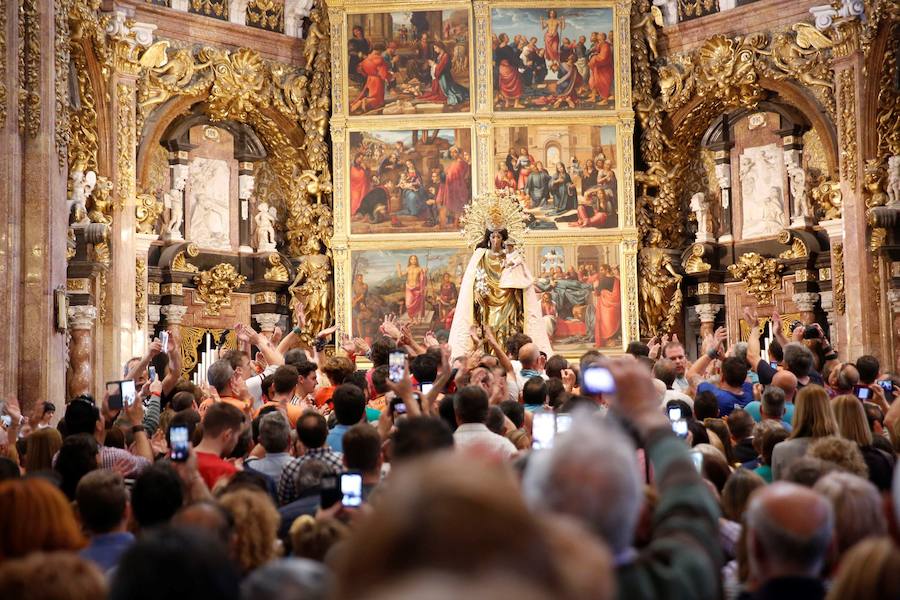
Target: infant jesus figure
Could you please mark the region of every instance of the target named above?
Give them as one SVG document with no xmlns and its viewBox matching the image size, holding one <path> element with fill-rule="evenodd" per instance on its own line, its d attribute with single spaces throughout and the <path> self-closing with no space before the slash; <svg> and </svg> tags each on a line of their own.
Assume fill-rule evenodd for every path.
<svg viewBox="0 0 900 600">
<path fill-rule="evenodd" d="M 533 280 L 526 266 L 522 256 L 515 246 L 514 242 L 508 240 L 505 245 L 506 253 L 503 264 L 503 268 L 500 279 L 500 287 L 507 289 L 525 289 L 532 285 Z"/>
</svg>

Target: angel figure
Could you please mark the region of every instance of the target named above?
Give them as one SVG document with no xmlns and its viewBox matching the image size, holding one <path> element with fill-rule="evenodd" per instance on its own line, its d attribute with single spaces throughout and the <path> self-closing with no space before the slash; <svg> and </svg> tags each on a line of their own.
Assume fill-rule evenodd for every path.
<svg viewBox="0 0 900 600">
<path fill-rule="evenodd" d="M 188 175 L 188 169 L 182 165 L 174 165 L 172 168 L 172 181 L 171 188 L 164 195 L 164 207 L 170 210 L 163 227 L 163 239 L 172 240 L 178 240 L 182 239 L 181 229 L 183 221 L 184 201 L 183 197 Z"/>
<path fill-rule="evenodd" d="M 97 177 L 95 171 L 89 171 L 85 172 L 80 169 L 74 169 L 70 175 L 71 183 L 71 194 L 68 203 L 68 211 L 72 224 L 86 224 L 90 223 L 87 213 L 87 200 L 96 185 Z"/>
<path fill-rule="evenodd" d="M 794 201 L 794 209 L 798 217 L 812 220 L 814 213 L 807 190 L 805 170 L 799 165 L 791 164 L 787 166 L 791 195 Z"/>
<path fill-rule="evenodd" d="M 274 206 L 270 207 L 267 202 L 260 202 L 257 206 L 257 213 L 254 218 L 256 225 L 257 247 L 258 252 L 274 251 L 276 249 L 275 230 L 274 226 L 277 221 L 277 210 Z"/>
<path fill-rule="evenodd" d="M 900 155 L 895 155 L 888 158 L 888 169 L 887 192 L 889 200 L 887 206 L 893 208 L 900 208 Z"/>
<path fill-rule="evenodd" d="M 690 209 L 695 215 L 697 222 L 697 229 L 696 242 L 702 242 L 709 241 L 711 234 L 711 230 L 709 220 L 709 203 L 704 192 L 697 192 L 692 197 L 690 203 Z"/>
<path fill-rule="evenodd" d="M 291 308 L 295 313 L 302 308 L 303 322 L 296 324 L 302 328 L 301 340 L 305 343 L 311 344 L 316 334 L 330 325 L 333 321 L 333 306 L 334 288 L 332 280 L 331 260 L 325 254 L 317 253 L 319 242 L 312 237 L 310 242 L 306 244 L 304 250 L 312 252 L 303 258 L 297 269 L 297 274 L 289 289 L 291 297 Z"/>
<path fill-rule="evenodd" d="M 313 10 L 309 16 L 311 22 L 304 40 L 304 55 L 306 62 L 306 68 L 311 71 L 315 59 L 319 51 L 320 43 L 327 41 L 327 36 L 322 27 L 321 22 L 321 10 Z"/>
<path fill-rule="evenodd" d="M 641 316 L 642 324 L 645 334 L 650 335 L 671 330 L 674 326 L 676 315 L 680 312 L 682 303 L 682 293 L 680 287 L 682 276 L 675 269 L 671 256 L 663 250 L 652 245 L 641 250 L 639 258 L 640 266 L 640 293 L 643 309 Z M 658 234 L 650 240 L 651 245 L 659 242 Z"/>
<path fill-rule="evenodd" d="M 109 179 L 103 176 L 96 177 L 96 184 L 89 196 L 89 200 L 90 208 L 88 212 L 88 216 L 91 222 L 98 223 L 102 223 L 111 226 L 113 221 L 112 217 L 113 207 L 113 201 L 111 197 L 113 185 Z"/>
<path fill-rule="evenodd" d="M 652 60 L 658 59 L 658 50 L 657 46 L 658 38 L 657 27 L 663 27 L 664 24 L 662 12 L 658 6 L 652 5 L 639 21 L 631 24 L 631 30 L 635 32 L 643 30 L 645 36 Z"/>
<path fill-rule="evenodd" d="M 506 254 L 502 266 L 503 268 L 500 279 L 500 284 L 501 288 L 512 289 L 525 289 L 533 284 L 533 278 L 529 272 L 522 255 L 517 249 L 514 241 L 508 239 L 505 244 L 506 250 Z"/>
</svg>

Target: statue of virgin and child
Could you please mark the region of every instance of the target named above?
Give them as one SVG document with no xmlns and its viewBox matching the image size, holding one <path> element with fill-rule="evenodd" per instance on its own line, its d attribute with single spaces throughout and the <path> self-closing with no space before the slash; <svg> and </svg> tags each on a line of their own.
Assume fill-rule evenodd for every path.
<svg viewBox="0 0 900 600">
<path fill-rule="evenodd" d="M 476 198 L 467 206 L 461 221 L 465 239 L 475 248 L 464 273 L 450 330 L 449 341 L 452 358 L 464 356 L 474 349 L 473 326 L 483 336 L 485 329 L 489 327 L 501 348 L 514 335 L 524 333 L 548 356 L 553 353 L 542 317 L 541 304 L 534 287 L 534 280 L 524 260 L 521 247 L 526 230 L 524 209 L 516 197 L 505 190 L 499 190 L 488 195 Z"/>
</svg>

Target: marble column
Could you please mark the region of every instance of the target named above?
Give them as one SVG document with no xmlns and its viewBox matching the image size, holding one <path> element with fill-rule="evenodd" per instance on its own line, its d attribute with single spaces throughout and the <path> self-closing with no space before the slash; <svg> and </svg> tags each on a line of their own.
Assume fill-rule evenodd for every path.
<svg viewBox="0 0 900 600">
<path fill-rule="evenodd" d="M 77 306 L 70 306 L 67 311 L 69 332 L 71 337 L 69 345 L 69 375 L 66 402 L 79 395 L 92 393 L 92 382 L 94 375 L 92 360 L 94 342 L 93 325 L 97 316 L 97 310 L 95 306 L 89 305 L 81 305 Z"/>
<path fill-rule="evenodd" d="M 108 84 L 109 110 L 106 116 L 113 132 L 111 153 L 113 168 L 111 179 L 114 199 L 122 209 L 115 212 L 110 232 L 111 262 L 107 278 L 113 292 L 107 295 L 107 318 L 103 325 L 104 372 L 119 373 L 126 362 L 145 346 L 144 336 L 136 327 L 135 301 L 136 291 L 136 244 L 135 213 L 136 178 L 136 84 L 141 68 L 133 59 L 136 47 L 148 47 L 153 41 L 153 35 L 156 25 L 135 22 L 121 9 L 110 14 L 107 32 L 115 60 Z"/>
<path fill-rule="evenodd" d="M 3 341 L 14 357 L 0 367 L 1 372 L 12 364 L 17 395 L 24 413 L 28 413 L 38 402 L 62 399 L 65 395 L 65 333 L 58 330 L 54 291 L 66 286 L 67 213 L 66 196 L 65 140 L 57 137 L 57 121 L 66 117 L 63 113 L 57 114 L 57 102 L 65 102 L 56 81 L 56 3 L 52 0 L 30 0 L 26 2 L 1 2 L 0 10 L 6 11 L 6 75 L 7 126 L 1 163 L 6 164 L 5 153 L 11 149 L 12 159 L 1 171 L 11 176 L 11 182 L 6 184 L 0 205 L 10 204 L 10 209 L 0 209 L 11 221 L 4 221 L 3 235 L 8 237 L 2 245 L 12 249 L 11 274 L 19 293 L 3 297 L 3 305 L 17 304 L 17 308 L 3 309 L 3 322 L 7 329 L 19 330 Z M 16 68 L 18 54 L 23 60 L 20 70 Z M 18 132 L 9 124 L 18 122 Z M 21 27 L 24 39 L 17 34 Z"/>
<path fill-rule="evenodd" d="M 261 333 L 268 339 L 271 339 L 275 329 L 279 322 L 281 317 L 281 315 L 277 313 L 261 313 L 252 315 L 254 320 L 256 321 L 260 328 Z"/>
<path fill-rule="evenodd" d="M 182 305 L 163 305 L 160 309 L 160 313 L 165 319 L 166 330 L 174 326 L 180 326 L 187 311 L 187 307 Z"/>
<path fill-rule="evenodd" d="M 699 304 L 693 307 L 700 321 L 700 337 L 702 341 L 706 336 L 714 334 L 715 329 L 715 321 L 718 314 L 723 307 L 723 304 Z"/>
<path fill-rule="evenodd" d="M 792 299 L 800 314 L 800 319 L 805 326 L 815 321 L 815 307 L 819 299 L 819 294 L 814 292 L 793 293 Z"/>
</svg>

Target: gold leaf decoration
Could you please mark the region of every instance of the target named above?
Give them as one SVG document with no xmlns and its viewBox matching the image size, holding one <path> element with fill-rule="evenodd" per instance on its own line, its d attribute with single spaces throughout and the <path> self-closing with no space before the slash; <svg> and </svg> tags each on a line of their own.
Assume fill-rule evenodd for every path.
<svg viewBox="0 0 900 600">
<path fill-rule="evenodd" d="M 856 97 L 852 69 L 845 69 L 840 72 L 839 80 L 840 84 L 839 88 L 840 108 L 839 130 L 841 143 L 840 156 L 840 166 L 841 178 L 849 181 L 852 187 L 856 187 L 858 166 L 857 157 Z"/>
<path fill-rule="evenodd" d="M 809 256 L 809 251 L 806 245 L 801 238 L 795 235 L 789 230 L 782 230 L 779 235 L 778 239 L 779 243 L 786 245 L 790 244 L 790 248 L 779 254 L 779 258 L 789 260 L 799 258 L 804 258 Z"/>
<path fill-rule="evenodd" d="M 205 303 L 205 313 L 209 316 L 219 316 L 222 307 L 231 306 L 231 294 L 246 281 L 246 277 L 239 274 L 230 263 L 219 263 L 208 271 L 203 271 L 194 277 L 198 297 Z"/>
<path fill-rule="evenodd" d="M 268 281 L 281 282 L 287 282 L 289 279 L 289 272 L 281 260 L 279 254 L 273 253 L 268 256 L 268 261 L 271 267 L 265 271 L 264 279 Z"/>
<path fill-rule="evenodd" d="M 135 301 L 135 319 L 138 326 L 142 326 L 147 313 L 147 262 L 146 258 L 140 257 L 136 259 L 136 278 Z"/>
<path fill-rule="evenodd" d="M 832 266 L 832 281 L 833 301 L 835 309 L 837 313 L 843 315 L 846 309 L 846 301 L 844 285 L 844 266 L 843 261 L 844 249 L 843 244 L 838 243 L 833 245 L 831 254 Z"/>
<path fill-rule="evenodd" d="M 175 271 L 186 272 L 191 272 L 195 273 L 199 272 L 198 267 L 187 262 L 185 255 L 186 252 L 188 257 L 196 257 L 199 253 L 199 249 L 192 243 L 187 246 L 186 250 L 177 253 L 173 259 L 171 268 Z"/>
<path fill-rule="evenodd" d="M 744 282 L 748 293 L 754 296 L 759 304 L 766 305 L 772 304 L 774 291 L 780 286 L 781 280 L 780 274 L 783 269 L 783 265 L 779 264 L 775 258 L 766 258 L 755 252 L 749 252 L 741 255 L 736 263 L 728 266 L 728 271 L 732 277 Z"/>
<path fill-rule="evenodd" d="M 156 233 L 156 227 L 158 219 L 163 211 L 163 203 L 159 201 L 156 197 L 150 194 L 139 194 L 136 198 L 136 205 L 135 209 L 136 221 L 136 232 L 144 234 L 152 234 Z"/>
</svg>

